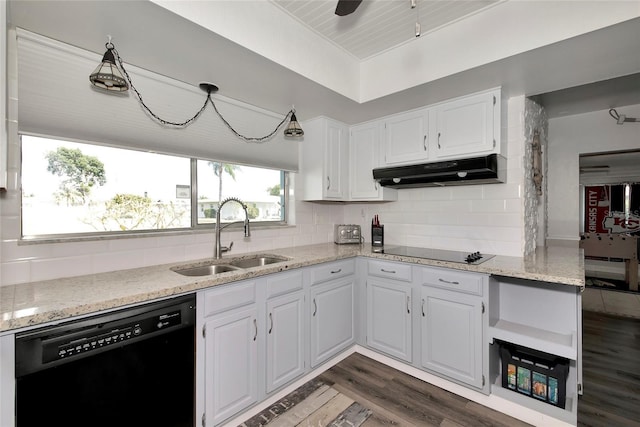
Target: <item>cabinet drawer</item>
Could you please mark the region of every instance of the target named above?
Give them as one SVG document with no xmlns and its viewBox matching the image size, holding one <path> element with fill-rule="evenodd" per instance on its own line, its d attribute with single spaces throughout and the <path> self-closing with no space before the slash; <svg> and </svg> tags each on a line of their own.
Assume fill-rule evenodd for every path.
<svg viewBox="0 0 640 427">
<path fill-rule="evenodd" d="M 352 258 L 348 260 L 328 263 L 326 263 L 312 268 L 310 276 L 312 285 L 347 276 L 355 273 L 355 262 Z"/>
<path fill-rule="evenodd" d="M 409 282 L 412 280 L 412 275 L 411 266 L 409 265 L 383 261 L 371 260 L 368 263 L 368 275 L 381 277 Z"/>
<path fill-rule="evenodd" d="M 203 310 L 204 317 L 206 317 L 229 310 L 256 302 L 256 289 L 254 281 L 247 281 L 224 286 L 219 289 L 211 289 L 203 292 L 204 305 Z"/>
<path fill-rule="evenodd" d="M 290 271 L 292 272 L 280 273 L 266 278 L 266 288 L 267 298 L 269 298 L 290 292 L 304 288 L 303 287 L 303 278 L 302 271 Z"/>
<path fill-rule="evenodd" d="M 422 281 L 423 285 L 432 286 L 482 296 L 483 292 L 483 282 L 486 276 L 479 274 L 461 272 L 457 271 L 423 268 L 422 271 Z"/>
</svg>

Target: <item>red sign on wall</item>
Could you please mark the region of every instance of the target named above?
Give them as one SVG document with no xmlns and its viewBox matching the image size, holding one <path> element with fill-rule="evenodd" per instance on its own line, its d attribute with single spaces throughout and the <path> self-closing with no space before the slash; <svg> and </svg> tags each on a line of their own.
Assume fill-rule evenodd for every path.
<svg viewBox="0 0 640 427">
<path fill-rule="evenodd" d="M 635 233 L 640 232 L 640 210 L 638 194 L 640 189 L 640 184 L 621 184 L 619 185 L 585 186 L 585 211 L 584 232 L 589 233 Z"/>
<path fill-rule="evenodd" d="M 604 227 L 604 220 L 609 215 L 610 207 L 610 186 L 587 186 L 585 189 L 585 232 L 592 233 L 609 233 Z"/>
</svg>

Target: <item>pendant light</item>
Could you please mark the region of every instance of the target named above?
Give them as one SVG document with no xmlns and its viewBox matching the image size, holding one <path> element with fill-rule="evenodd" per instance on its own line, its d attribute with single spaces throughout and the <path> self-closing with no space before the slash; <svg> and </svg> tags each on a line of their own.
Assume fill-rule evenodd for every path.
<svg viewBox="0 0 640 427">
<path fill-rule="evenodd" d="M 218 91 L 218 86 L 209 82 L 203 82 L 198 85 L 207 95 L 202 106 L 194 116 L 182 122 L 175 122 L 162 118 L 152 111 L 144 102 L 142 96 L 133 84 L 130 76 L 124 67 L 123 61 L 115 47 L 111 42 L 111 36 L 105 46 L 107 50 L 104 55 L 101 63 L 89 77 L 91 82 L 94 86 L 104 90 L 116 92 L 124 92 L 131 88 L 143 109 L 155 120 L 160 124 L 180 128 L 187 127 L 197 119 L 210 104 L 220 119 L 235 136 L 246 142 L 266 142 L 272 138 L 290 117 L 290 121 L 284 132 L 284 137 L 302 137 L 304 133 L 297 119 L 293 108 L 288 112 L 271 133 L 258 137 L 251 137 L 240 134 L 231 125 L 220 113 L 211 94 Z"/>
<path fill-rule="evenodd" d="M 300 137 L 304 135 L 304 132 L 300 126 L 297 120 L 295 113 L 295 109 L 292 109 L 291 114 L 291 118 L 290 122 L 284 132 L 284 135 L 288 137 Z"/>
<path fill-rule="evenodd" d="M 89 77 L 90 81 L 94 86 L 104 90 L 116 92 L 125 92 L 130 88 L 117 65 L 113 51 L 114 47 L 109 38 L 109 42 L 104 45 L 107 49 L 104 55 L 101 63 Z"/>
</svg>

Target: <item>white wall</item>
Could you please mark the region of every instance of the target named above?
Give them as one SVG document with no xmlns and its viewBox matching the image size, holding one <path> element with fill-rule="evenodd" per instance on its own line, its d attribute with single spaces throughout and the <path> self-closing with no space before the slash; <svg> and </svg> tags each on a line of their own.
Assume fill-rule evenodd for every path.
<svg viewBox="0 0 640 427">
<path fill-rule="evenodd" d="M 385 244 L 392 244 L 467 251 L 480 251 L 486 253 L 513 256 L 523 256 L 525 248 L 523 185 L 524 175 L 524 145 L 525 141 L 524 124 L 525 98 L 521 96 L 508 99 L 507 115 L 502 121 L 507 140 L 507 182 L 500 184 L 477 185 L 455 187 L 403 189 L 398 191 L 398 201 L 387 203 L 350 204 L 345 206 L 344 221 L 361 225 L 366 241 L 370 241 L 370 227 L 372 215 L 378 214 L 381 222 L 385 225 Z"/>
<path fill-rule="evenodd" d="M 548 220 L 547 233 L 547 242 L 568 243 L 572 242 L 576 245 L 579 240 L 580 222 L 579 154 L 600 153 L 610 151 L 640 149 L 640 123 L 626 123 L 620 126 L 608 113 L 608 109 L 589 113 L 558 118 L 549 120 L 548 150 L 547 154 L 549 183 L 547 201 Z M 624 114 L 630 117 L 640 117 L 640 104 L 631 106 L 616 108 L 619 114 Z"/>
</svg>

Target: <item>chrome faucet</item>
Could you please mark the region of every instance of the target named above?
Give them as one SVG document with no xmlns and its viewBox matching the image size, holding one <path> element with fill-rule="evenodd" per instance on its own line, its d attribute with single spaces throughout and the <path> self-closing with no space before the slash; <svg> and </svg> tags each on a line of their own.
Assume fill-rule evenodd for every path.
<svg viewBox="0 0 640 427">
<path fill-rule="evenodd" d="M 221 238 L 220 231 L 230 225 L 241 222 L 244 222 L 244 237 L 251 237 L 247 205 L 237 198 L 233 197 L 229 197 L 220 203 L 217 210 L 216 215 L 215 235 L 214 250 L 214 259 L 219 259 L 222 257 L 222 253 L 230 251 L 233 245 L 232 241 L 228 247 L 221 245 Z M 221 209 L 229 201 L 235 201 L 241 205 L 245 214 L 245 221 L 236 221 L 226 224 L 221 227 Z"/>
</svg>

